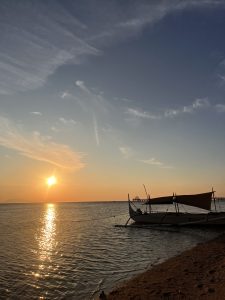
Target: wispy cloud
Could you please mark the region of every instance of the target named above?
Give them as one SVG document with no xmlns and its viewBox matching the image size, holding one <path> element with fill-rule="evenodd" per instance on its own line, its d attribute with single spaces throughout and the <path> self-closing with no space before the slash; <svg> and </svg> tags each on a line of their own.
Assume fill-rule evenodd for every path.
<svg viewBox="0 0 225 300">
<path fill-rule="evenodd" d="M 197 111 L 199 111 L 203 109 L 209 108 L 211 105 L 208 99 L 209 98 L 197 98 L 191 105 L 180 107 L 182 108 L 170 109 L 166 109 L 163 114 L 154 114 L 140 109 L 128 108 L 125 111 L 125 113 L 130 115 L 131 117 L 143 119 L 150 119 L 155 120 L 163 118 L 173 118 L 178 116 L 182 114 L 191 114 Z"/>
<path fill-rule="evenodd" d="M 159 161 L 154 158 L 149 158 L 151 159 L 144 160 L 140 160 L 141 162 L 152 165 L 161 166 L 163 165 L 163 163 Z"/>
<path fill-rule="evenodd" d="M 193 103 L 192 105 L 193 109 L 206 108 L 210 106 L 210 102 L 209 102 L 208 98 L 197 98 Z"/>
<path fill-rule="evenodd" d="M 66 125 L 76 125 L 77 123 L 75 120 L 71 119 L 66 119 L 62 117 L 60 117 L 59 120 L 60 122 Z"/>
<path fill-rule="evenodd" d="M 221 7 L 225 6 L 224 0 L 183 0 L 179 1 L 175 0 L 166 1 L 162 0 L 152 1 L 145 0 L 136 2 L 131 1 L 126 3 L 126 9 L 124 9 L 124 5 L 121 5 L 120 2 L 113 1 L 109 3 L 106 1 L 100 5 L 101 9 L 105 8 L 105 12 L 108 12 L 104 16 L 99 14 L 99 30 L 89 37 L 88 40 L 99 45 L 103 45 L 131 37 L 138 34 L 140 32 L 147 26 L 152 26 L 170 14 L 191 8 L 196 8 Z"/>
<path fill-rule="evenodd" d="M 79 87 L 79 88 L 85 92 L 90 93 L 89 89 L 87 88 L 84 82 L 85 81 L 77 80 L 75 83 L 75 85 Z"/>
<path fill-rule="evenodd" d="M 76 86 L 79 87 L 81 98 L 84 101 L 80 102 L 80 105 L 87 114 L 89 114 L 89 119 L 94 121 L 90 122 L 91 127 L 92 125 L 94 130 L 94 135 L 97 146 L 100 146 L 101 138 L 100 134 L 102 130 L 105 126 L 105 122 L 106 122 L 110 121 L 105 117 L 108 116 L 109 107 L 112 108 L 112 107 L 109 101 L 104 97 L 104 93 L 101 91 L 99 91 L 95 88 L 88 87 L 86 83 L 84 81 L 80 80 L 76 80 L 75 83 Z"/>
<path fill-rule="evenodd" d="M 61 95 L 60 97 L 63 99 L 72 97 L 72 96 L 68 91 L 64 91 Z"/>
<path fill-rule="evenodd" d="M 204 109 L 210 107 L 210 103 L 208 99 L 206 98 L 197 98 L 192 104 L 188 106 L 184 106 L 178 109 L 168 109 L 164 112 L 164 116 L 172 118 L 182 114 L 189 114 L 193 113 L 198 110 Z"/>
<path fill-rule="evenodd" d="M 97 111 L 102 113 L 102 114 L 107 112 L 107 108 L 109 105 L 109 101 L 106 100 L 103 94 L 105 94 L 101 91 L 97 91 L 97 89 L 94 89 L 87 86 L 85 82 L 81 80 L 77 80 L 75 83 L 75 85 L 79 87 L 79 88 L 85 95 L 86 101 L 87 99 L 87 104 L 88 108 L 96 114 Z M 87 111 L 87 106 L 86 109 Z"/>
<path fill-rule="evenodd" d="M 87 86 L 87 85 L 84 81 L 80 80 L 76 80 L 75 84 L 85 95 L 85 97 L 88 102 L 87 104 L 90 110 L 95 110 L 95 114 L 97 110 L 98 111 L 106 111 L 106 106 L 109 104 L 104 97 L 104 96 L 102 91 L 96 91 L 96 89 L 91 88 Z M 84 101 L 83 104 L 81 105 L 84 105 Z M 87 106 L 86 109 L 87 111 Z"/>
<path fill-rule="evenodd" d="M 181 113 L 182 111 L 175 109 L 169 109 L 165 111 L 164 114 L 165 117 L 171 117 L 171 118 L 175 117 Z"/>
<path fill-rule="evenodd" d="M 130 147 L 126 146 L 123 146 L 119 147 L 119 149 L 121 153 L 125 159 L 131 158 L 134 154 L 134 152 Z"/>
<path fill-rule="evenodd" d="M 202 8 L 207 7 L 213 7 L 220 6 L 225 7 L 225 3 L 224 0 L 220 0 L 216 1 L 212 0 L 186 0 L 178 1 L 174 0 L 166 1 L 162 1 L 146 1 L 142 2 L 138 5 L 136 5 L 130 13 L 130 17 L 117 24 L 117 28 L 118 27 L 125 30 L 125 29 L 129 31 L 133 31 L 133 34 L 141 30 L 148 25 L 152 25 L 161 20 L 166 16 L 171 13 L 181 11 L 189 8 L 202 7 Z"/>
<path fill-rule="evenodd" d="M 46 162 L 56 166 L 70 170 L 76 170 L 80 169 L 84 167 L 83 158 L 83 154 L 73 151 L 69 146 L 62 144 L 55 143 L 52 138 L 41 135 L 38 131 L 34 131 L 30 133 L 25 132 L 20 126 L 18 126 L 8 119 L 0 116 L 0 145 L 7 148 L 12 149 L 16 151 L 20 154 L 35 160 Z"/>
<path fill-rule="evenodd" d="M 126 20 L 121 22 L 117 25 L 119 28 L 128 30 L 132 30 L 136 32 L 140 30 L 145 26 L 148 24 L 153 24 L 162 19 L 168 13 L 176 8 L 174 0 L 167 3 L 166 2 L 158 1 L 158 3 L 146 3 L 148 2 L 143 3 L 138 6 L 136 6 L 136 11 L 132 13 L 134 15 L 132 16 Z"/>
<path fill-rule="evenodd" d="M 134 158 L 138 155 L 136 155 L 134 150 L 128 146 L 123 145 L 125 146 L 120 146 L 119 149 L 120 152 L 125 159 L 133 158 L 138 161 L 145 164 L 150 165 L 164 169 L 170 169 L 174 168 L 174 167 L 163 162 L 153 157 L 149 159 L 140 159 Z"/>
<path fill-rule="evenodd" d="M 0 93 L 5 94 L 10 94 L 19 91 L 24 91 L 42 86 L 45 82 L 49 75 L 53 74 L 58 67 L 70 61 L 75 64 L 81 62 L 84 55 L 96 55 L 100 52 L 96 48 L 88 44 L 79 32 L 85 32 L 86 26 L 80 22 L 63 6 L 58 3 L 50 1 L 40 1 L 34 5 L 28 5 L 24 2 L 20 3 L 13 3 L 9 1 L 5 3 L 0 2 L 1 18 L 1 23 L 0 34 L 3 41 L 0 46 Z"/>
<path fill-rule="evenodd" d="M 169 169 L 173 168 L 173 166 L 168 165 L 154 158 L 149 158 L 151 159 L 143 160 L 139 160 L 139 161 L 149 165 L 151 165 L 162 168 Z"/>
<path fill-rule="evenodd" d="M 31 114 L 39 116 L 42 116 L 42 113 L 38 111 L 34 111 L 29 113 L 31 113 Z"/>
<path fill-rule="evenodd" d="M 133 117 L 147 119 L 159 119 L 160 117 L 161 116 L 150 114 L 149 112 L 143 111 L 136 109 L 131 108 L 127 108 L 125 112 L 126 113 Z"/>
<path fill-rule="evenodd" d="M 215 107 L 217 112 L 220 113 L 225 113 L 225 104 L 217 104 Z"/>
<path fill-rule="evenodd" d="M 19 91 L 24 91 L 36 88 L 44 85 L 48 77 L 56 71 L 61 66 L 70 62 L 74 64 L 78 64 L 82 62 L 86 56 L 95 55 L 100 55 L 105 47 L 112 43 L 137 34 L 146 26 L 154 24 L 162 19 L 169 14 L 175 11 L 181 11 L 191 7 L 212 7 L 225 5 L 223 0 L 185 0 L 179 1 L 175 0 L 167 1 L 162 0 L 154 1 L 142 1 L 138 2 L 128 1 L 125 10 L 123 5 L 118 1 L 105 1 L 97 0 L 94 5 L 87 1 L 85 3 L 86 14 L 92 18 L 86 18 L 85 23 L 80 21 L 77 16 L 82 15 L 81 8 L 77 1 L 70 1 L 70 10 L 64 5 L 63 1 L 38 1 L 35 5 L 29 4 L 25 1 L 0 1 L 1 21 L 0 33 L 1 39 L 5 42 L 0 44 L 0 94 L 10 94 Z"/>
</svg>

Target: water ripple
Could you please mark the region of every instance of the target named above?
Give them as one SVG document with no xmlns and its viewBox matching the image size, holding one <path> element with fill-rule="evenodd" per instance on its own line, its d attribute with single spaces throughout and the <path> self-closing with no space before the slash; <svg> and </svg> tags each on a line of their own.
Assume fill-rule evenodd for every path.
<svg viewBox="0 0 225 300">
<path fill-rule="evenodd" d="M 93 299 L 101 289 L 109 289 L 119 282 L 131 276 L 184 250 L 213 237 L 219 233 L 215 230 L 189 229 L 185 228 L 165 230 L 156 227 L 143 229 L 137 228 L 115 228 L 114 224 L 124 224 L 127 220 L 127 203 L 82 203 L 36 204 L 0 205 L 0 299 L 73 299 L 78 300 Z"/>
</svg>

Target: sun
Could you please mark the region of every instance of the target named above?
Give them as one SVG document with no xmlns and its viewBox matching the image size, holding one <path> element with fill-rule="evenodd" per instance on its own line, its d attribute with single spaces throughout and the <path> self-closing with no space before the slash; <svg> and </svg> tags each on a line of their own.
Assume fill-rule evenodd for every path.
<svg viewBox="0 0 225 300">
<path fill-rule="evenodd" d="M 57 178 L 53 175 L 51 176 L 46 179 L 46 183 L 48 186 L 49 187 L 50 187 L 57 184 Z"/>
</svg>

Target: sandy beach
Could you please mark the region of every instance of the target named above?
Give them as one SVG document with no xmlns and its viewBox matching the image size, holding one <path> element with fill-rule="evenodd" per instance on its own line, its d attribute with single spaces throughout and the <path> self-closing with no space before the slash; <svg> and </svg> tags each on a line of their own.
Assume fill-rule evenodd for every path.
<svg viewBox="0 0 225 300">
<path fill-rule="evenodd" d="M 116 288 L 107 295 L 107 300 L 125 300 L 129 299 L 135 300 L 144 299 L 198 299 L 225 299 L 225 233 L 215 239 L 198 245 L 190 250 L 188 250 L 177 256 L 170 259 L 135 277 Z"/>
</svg>

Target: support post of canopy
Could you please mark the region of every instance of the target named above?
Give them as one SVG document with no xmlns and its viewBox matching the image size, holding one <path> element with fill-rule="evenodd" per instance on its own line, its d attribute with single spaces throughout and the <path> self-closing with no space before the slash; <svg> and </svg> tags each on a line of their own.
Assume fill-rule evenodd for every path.
<svg viewBox="0 0 225 300">
<path fill-rule="evenodd" d="M 151 205 L 149 200 L 148 202 L 149 199 L 150 200 L 150 196 L 147 192 L 145 185 L 143 184 L 145 191 L 148 204 L 149 206 L 149 212 L 150 214 L 152 210 Z"/>
<path fill-rule="evenodd" d="M 176 213 L 179 213 L 179 209 L 178 204 L 176 201 L 176 194 L 174 195 L 173 193 L 173 199 L 175 196 L 175 199 L 174 204 Z"/>
<path fill-rule="evenodd" d="M 177 213 L 176 202 L 174 202 L 174 205 L 176 213 Z"/>
<path fill-rule="evenodd" d="M 212 188 L 212 194 L 214 205 L 215 211 L 217 211 L 217 208 L 215 198 L 215 191 L 213 190 L 213 186 Z"/>
</svg>

